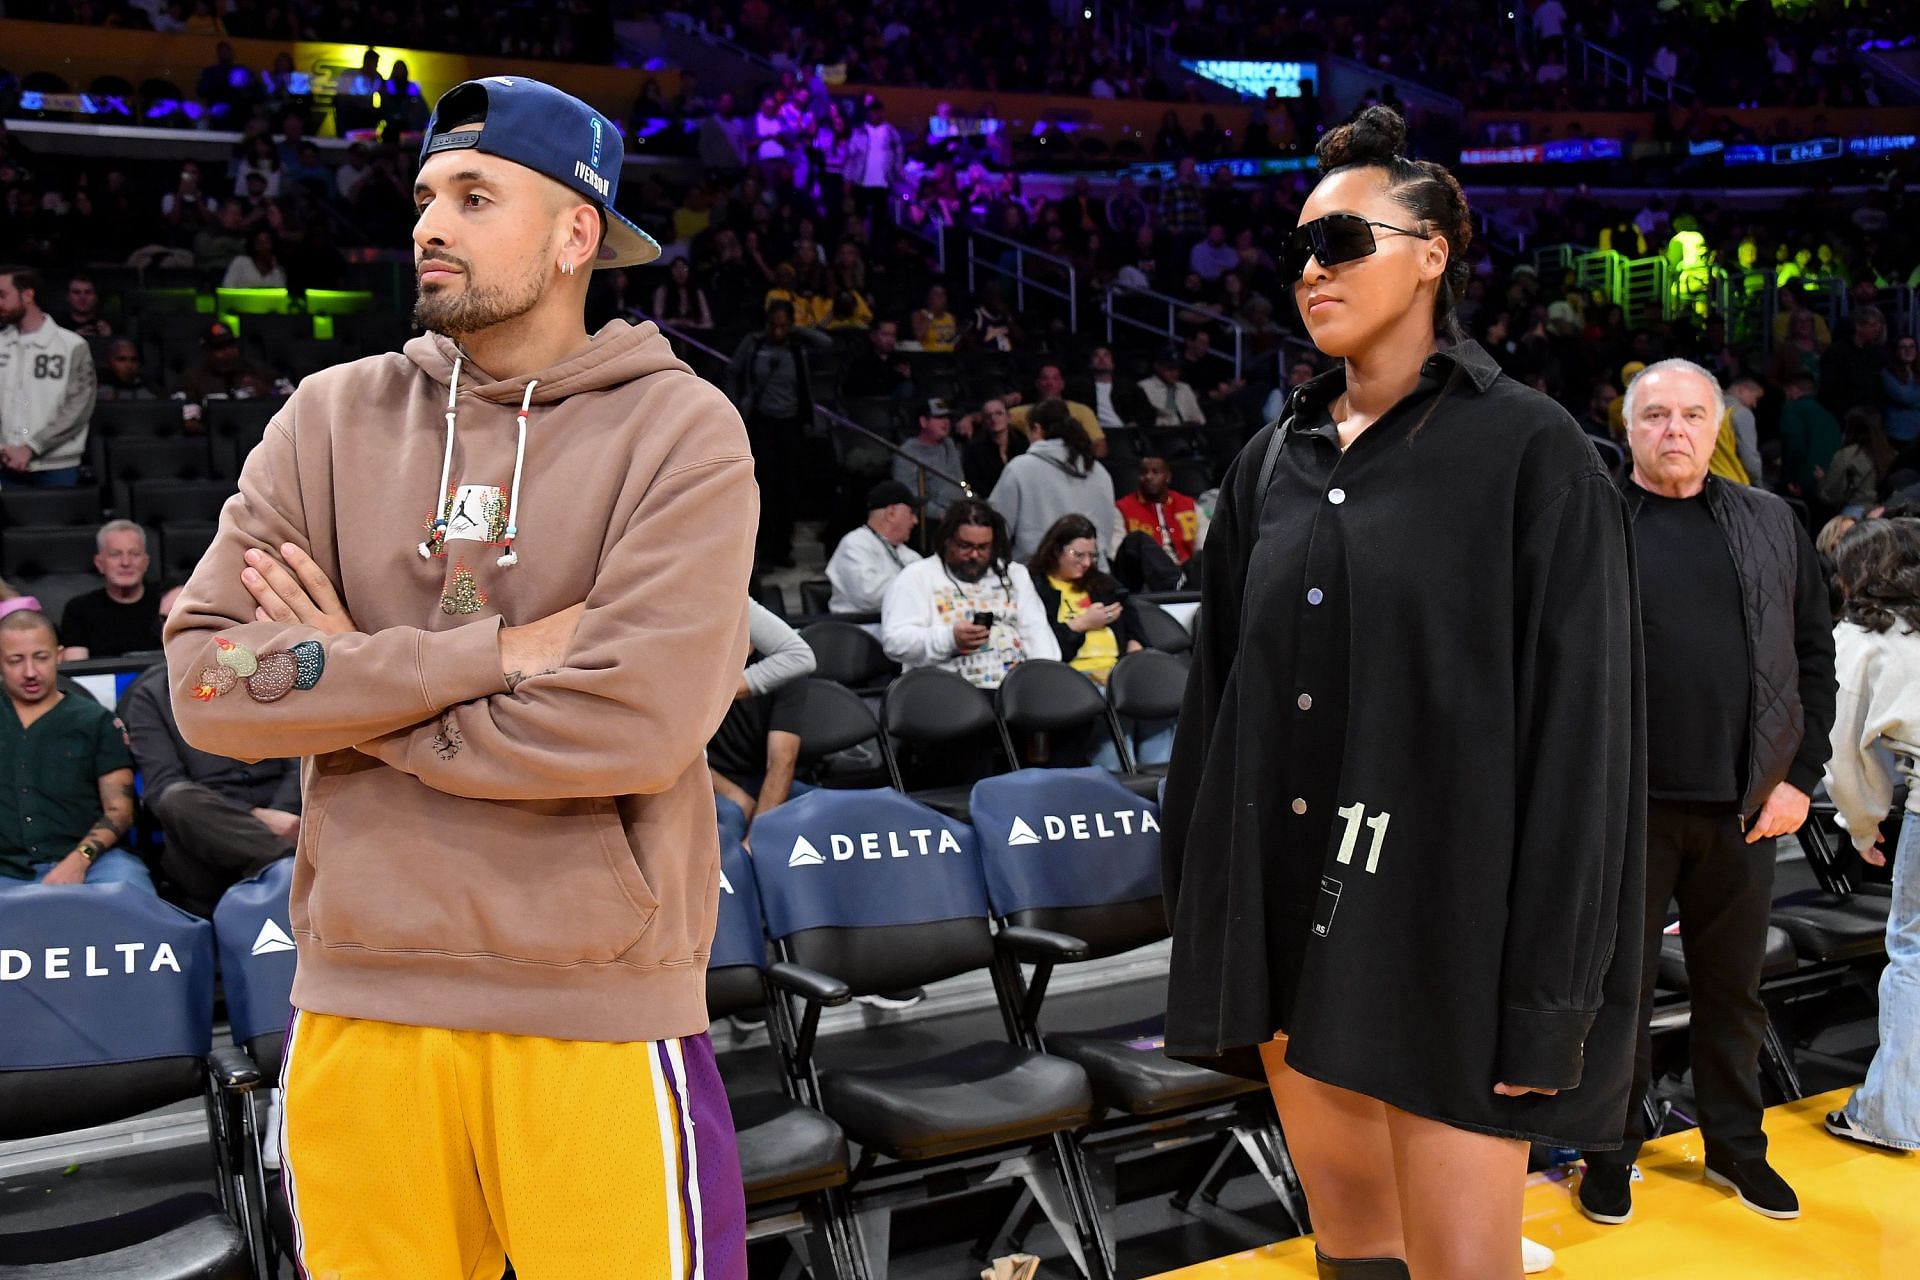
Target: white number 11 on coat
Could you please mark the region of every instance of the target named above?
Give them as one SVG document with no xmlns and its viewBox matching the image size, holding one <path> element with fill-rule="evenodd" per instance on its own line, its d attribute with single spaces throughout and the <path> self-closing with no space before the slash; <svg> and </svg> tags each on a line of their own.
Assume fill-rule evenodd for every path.
<svg viewBox="0 0 1920 1280">
<path fill-rule="evenodd" d="M 1337 860 L 1342 865 L 1350 864 L 1353 860 L 1362 824 L 1372 831 L 1372 839 L 1364 870 L 1371 874 L 1376 873 L 1383 844 L 1391 818 L 1390 813 L 1382 811 L 1371 818 L 1365 818 L 1366 810 L 1364 804 L 1356 803 L 1336 810 L 1336 815 L 1347 822 Z"/>
</svg>

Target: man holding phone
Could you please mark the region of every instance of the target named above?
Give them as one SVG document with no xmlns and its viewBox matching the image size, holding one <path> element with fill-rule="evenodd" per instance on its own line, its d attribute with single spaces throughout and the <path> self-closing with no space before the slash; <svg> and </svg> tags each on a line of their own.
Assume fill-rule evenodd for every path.
<svg viewBox="0 0 1920 1280">
<path fill-rule="evenodd" d="M 1058 660 L 1061 652 L 1026 567 L 1011 561 L 1011 540 L 1004 519 L 984 501 L 967 497 L 952 504 L 934 533 L 935 555 L 907 567 L 895 579 L 883 602 L 881 633 L 886 654 L 907 668 L 936 666 L 956 672 L 981 689 L 997 689 L 1012 668 L 1029 659 Z"/>
</svg>

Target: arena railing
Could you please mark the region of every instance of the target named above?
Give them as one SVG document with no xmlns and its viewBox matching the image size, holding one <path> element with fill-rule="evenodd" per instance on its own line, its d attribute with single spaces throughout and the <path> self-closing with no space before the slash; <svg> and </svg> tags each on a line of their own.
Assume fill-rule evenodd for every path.
<svg viewBox="0 0 1920 1280">
<path fill-rule="evenodd" d="M 1104 300 L 1107 341 L 1113 343 L 1116 323 L 1171 340 L 1181 338 L 1177 323 L 1179 311 L 1191 309 L 1192 304 L 1178 298 L 1150 290 L 1113 284 L 1107 288 Z M 1242 376 L 1247 350 L 1247 329 L 1240 321 L 1227 316 L 1214 316 L 1210 322 L 1229 332 L 1232 340 L 1231 350 L 1213 349 L 1208 353 L 1231 363 L 1235 379 Z M 1160 323 L 1122 311 L 1115 303 L 1122 299 L 1139 299 L 1165 307 L 1165 320 Z"/>
<path fill-rule="evenodd" d="M 1067 303 L 1069 330 L 1077 333 L 1078 297 L 1076 270 L 1068 259 L 1033 248 L 1019 241 L 985 230 L 969 227 L 953 229 L 966 238 L 967 283 L 970 294 L 975 288 L 978 271 L 982 268 L 993 274 L 1012 276 L 1015 288 L 1015 306 L 1025 312 L 1027 290 L 1031 289 Z M 1064 285 L 1029 271 L 1028 262 L 1041 263 L 1064 277 Z M 987 258 L 981 251 L 981 242 L 1002 247 L 997 257 Z M 1011 251 L 1013 268 L 1008 269 L 1007 256 Z"/>
<path fill-rule="evenodd" d="M 964 478 L 928 464 L 908 453 L 896 443 L 864 427 L 843 415 L 815 402 L 813 408 L 816 419 L 823 420 L 833 429 L 855 437 L 882 449 L 896 459 L 903 459 L 915 468 L 919 496 L 925 500 L 929 476 L 952 484 L 968 496 L 975 496 Z M 678 327 L 637 310 L 632 313 L 642 319 L 651 321 L 679 348 L 688 348 L 716 364 L 717 368 L 707 379 L 720 386 L 722 376 L 731 363 L 729 356 Z"/>
</svg>

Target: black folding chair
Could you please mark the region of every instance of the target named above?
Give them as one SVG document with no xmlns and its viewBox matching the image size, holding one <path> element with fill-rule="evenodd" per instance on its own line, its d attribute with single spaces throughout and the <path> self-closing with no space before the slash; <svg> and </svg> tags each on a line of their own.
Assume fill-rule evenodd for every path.
<svg viewBox="0 0 1920 1280">
<path fill-rule="evenodd" d="M 1160 777 L 1134 771 L 1130 745 L 1108 700 L 1090 678 L 1062 662 L 1031 659 L 1015 668 L 995 693 L 995 707 L 1003 745 L 1010 759 L 1020 760 L 1015 741 L 1015 734 L 1045 734 L 1049 749 L 1048 766 L 1056 764 L 1071 768 L 1089 763 L 1079 745 L 1094 735 L 1105 735 L 1114 748 L 1121 766 L 1113 775 L 1133 792 L 1151 800 L 1157 797 Z"/>
<path fill-rule="evenodd" d="M 905 673 L 888 687 L 882 703 L 883 744 L 893 788 L 942 813 L 966 822 L 973 782 L 984 774 L 1004 771 L 1002 740 L 991 697 L 954 672 L 925 666 Z M 907 781 L 910 765 L 915 773 L 933 775 L 933 784 L 910 788 Z M 959 774 L 965 780 L 945 781 Z"/>
<path fill-rule="evenodd" d="M 807 625 L 800 633 L 816 656 L 815 676 L 864 693 L 878 693 L 898 674 L 899 668 L 886 654 L 880 642 L 863 627 L 847 621 L 828 619 Z"/>
<path fill-rule="evenodd" d="M 1177 720 L 1183 701 L 1190 665 L 1185 657 L 1154 649 L 1144 649 L 1122 658 L 1108 677 L 1108 697 L 1113 711 L 1124 722 L 1165 722 Z M 1134 772 L 1164 778 L 1167 768 L 1166 762 L 1146 763 L 1134 761 Z"/>
<path fill-rule="evenodd" d="M 801 728 L 798 768 L 812 785 L 844 789 L 884 786 L 888 780 L 879 724 L 865 702 L 856 692 L 829 680 L 811 677 L 802 682 L 805 699 Z"/>
<path fill-rule="evenodd" d="M 1168 653 L 1179 654 L 1189 652 L 1193 644 L 1193 637 L 1186 629 L 1161 607 L 1153 602 L 1135 597 L 1129 600 L 1127 607 L 1133 611 L 1136 621 L 1143 633 L 1146 647 Z"/>
<path fill-rule="evenodd" d="M 1186 1143 L 1211 1145 L 1214 1154 L 1205 1176 L 1175 1202 L 1181 1207 L 1195 1194 L 1211 1199 L 1236 1150 L 1248 1156 L 1302 1233 L 1309 1229 L 1305 1198 L 1264 1084 L 1170 1059 L 1164 1054 L 1164 1012 L 1115 1025 L 1072 1031 L 1042 1031 L 1039 1019 L 1054 967 L 1122 954 L 1168 937 L 1161 889 L 1158 806 L 1140 798 L 1099 769 L 1030 770 L 984 780 L 975 787 L 972 809 L 993 912 L 1001 926 L 997 962 L 1003 987 L 1011 993 L 1014 1033 L 1019 1042 L 1074 1061 L 1088 1073 L 1096 1103 L 1095 1124 L 1081 1141 L 1104 1212 L 1115 1208 L 1116 1166 L 1128 1159 Z"/>
<path fill-rule="evenodd" d="M 893 1209 L 1011 1179 L 1021 1182 L 1043 1209 L 1087 1277 L 1104 1280 L 1112 1274 L 1091 1193 L 1072 1133 L 1087 1123 L 1094 1103 L 1084 1070 L 1072 1063 L 1005 1040 L 989 1040 L 909 1061 L 875 1062 L 864 1048 L 818 1063 L 815 1047 L 820 1010 L 829 1000 L 794 980 L 770 1009 L 770 1024 L 782 1050 L 790 1089 L 834 1119 L 861 1151 L 848 1187 L 864 1250 L 876 1275 L 885 1271 Z M 831 994 L 897 990 L 994 967 L 985 891 L 971 829 L 893 792 L 814 791 L 760 816 L 753 825 L 754 868 L 770 933 L 780 959 L 840 983 Z"/>
</svg>

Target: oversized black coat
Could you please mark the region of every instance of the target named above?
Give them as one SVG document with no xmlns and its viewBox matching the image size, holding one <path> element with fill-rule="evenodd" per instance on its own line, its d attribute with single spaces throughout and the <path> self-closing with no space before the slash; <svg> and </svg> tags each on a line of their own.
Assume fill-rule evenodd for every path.
<svg viewBox="0 0 1920 1280">
<path fill-rule="evenodd" d="M 1471 341 L 1432 357 L 1416 391 L 1342 453 L 1319 455 L 1331 474 L 1322 493 L 1291 492 L 1293 530 L 1310 521 L 1313 573 L 1338 569 L 1349 623 L 1342 661 L 1246 627 L 1248 618 L 1304 616 L 1310 597 L 1297 553 L 1255 535 L 1276 526 L 1255 491 L 1273 427 L 1258 434 L 1228 472 L 1210 531 L 1195 656 L 1167 781 L 1162 821 L 1165 893 L 1173 939 L 1166 1042 L 1169 1055 L 1257 1078 L 1257 1045 L 1285 1031 L 1290 1065 L 1304 1074 L 1470 1130 L 1598 1150 L 1619 1145 L 1627 1112 L 1638 1005 L 1645 821 L 1644 677 L 1630 528 L 1622 499 L 1575 422 L 1551 400 L 1508 379 Z M 1285 839 L 1304 778 L 1317 779 L 1342 815 L 1392 813 L 1385 859 L 1371 875 L 1344 821 L 1323 844 Z M 1273 652 L 1298 653 L 1345 677 L 1333 700 L 1345 715 L 1329 748 L 1303 759 L 1285 718 L 1320 673 L 1271 670 Z M 1337 925 L 1320 934 L 1290 900 L 1305 873 L 1338 881 Z M 1320 419 L 1344 384 L 1339 369 L 1297 390 L 1287 409 L 1296 424 Z M 1496 1096 L 1495 1083 L 1558 1089 L 1558 1095 Z"/>
</svg>

